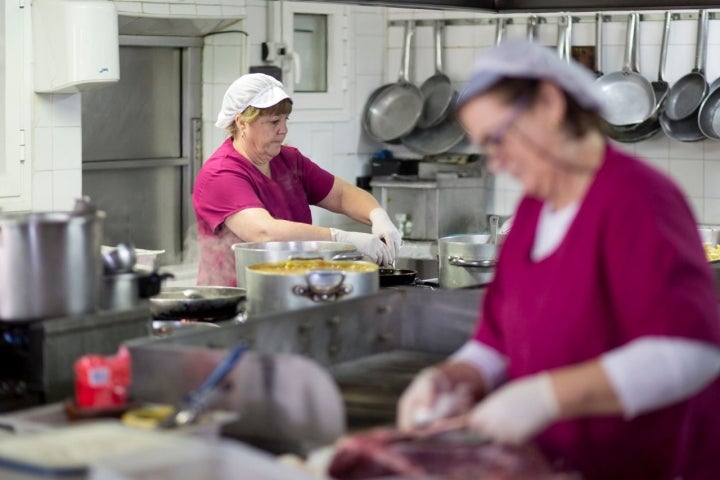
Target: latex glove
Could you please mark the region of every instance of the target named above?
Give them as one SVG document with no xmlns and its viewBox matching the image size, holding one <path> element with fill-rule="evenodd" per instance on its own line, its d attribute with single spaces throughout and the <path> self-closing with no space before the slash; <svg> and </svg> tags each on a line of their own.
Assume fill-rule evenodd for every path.
<svg viewBox="0 0 720 480">
<path fill-rule="evenodd" d="M 408 430 L 429 424 L 439 419 L 465 412 L 472 406 L 473 400 L 469 386 L 462 384 L 453 386 L 448 378 L 440 369 L 432 368 L 423 369 L 403 393 L 399 401 L 397 419 L 398 427 L 402 430 Z"/>
<path fill-rule="evenodd" d="M 555 392 L 549 374 L 542 373 L 523 378 L 510 382 L 485 398 L 470 414 L 470 427 L 481 435 L 499 443 L 519 445 L 529 440 L 558 418 L 559 409 Z"/>
<path fill-rule="evenodd" d="M 379 207 L 372 210 L 369 215 L 372 226 L 372 233 L 384 240 L 390 252 L 391 258 L 391 263 L 394 262 L 399 253 L 402 240 L 402 235 L 391 220 L 384 209 Z"/>
<path fill-rule="evenodd" d="M 371 260 L 380 265 L 391 265 L 391 257 L 388 247 L 376 235 L 359 232 L 351 232 L 333 228 L 330 228 L 331 236 L 332 240 L 336 242 L 347 243 L 352 244 L 359 251 L 370 258 Z"/>
</svg>

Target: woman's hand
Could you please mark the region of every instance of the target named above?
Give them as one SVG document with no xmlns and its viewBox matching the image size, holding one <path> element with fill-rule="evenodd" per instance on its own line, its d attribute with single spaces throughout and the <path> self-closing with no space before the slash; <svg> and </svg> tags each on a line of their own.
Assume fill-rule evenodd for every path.
<svg viewBox="0 0 720 480">
<path fill-rule="evenodd" d="M 388 247 L 391 257 L 391 263 L 393 262 L 399 253 L 402 240 L 402 235 L 390 219 L 384 209 L 379 207 L 372 210 L 369 215 L 372 226 L 372 233 L 385 241 Z"/>
<path fill-rule="evenodd" d="M 370 258 L 376 263 L 380 265 L 391 265 L 392 259 L 388 247 L 376 235 L 358 232 L 350 232 L 330 227 L 331 237 L 333 241 L 352 244 L 359 251 Z"/>
<path fill-rule="evenodd" d="M 512 381 L 487 396 L 485 400 L 475 407 L 470 415 L 470 427 L 481 435 L 499 443 L 510 444 L 521 444 L 529 440 L 559 417 L 560 412 L 556 393 L 549 374 L 545 372 Z"/>
</svg>

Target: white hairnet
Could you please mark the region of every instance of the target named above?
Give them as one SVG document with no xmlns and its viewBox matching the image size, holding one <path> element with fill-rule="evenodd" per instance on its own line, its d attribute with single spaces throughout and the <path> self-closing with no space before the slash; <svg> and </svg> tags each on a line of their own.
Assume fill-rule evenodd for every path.
<svg viewBox="0 0 720 480">
<path fill-rule="evenodd" d="M 250 73 L 242 76 L 233 82 L 224 94 L 222 105 L 215 125 L 219 128 L 226 128 L 232 124 L 236 115 L 243 112 L 249 105 L 258 108 L 268 108 L 289 97 L 282 83 L 268 75 L 260 73 Z"/>
</svg>

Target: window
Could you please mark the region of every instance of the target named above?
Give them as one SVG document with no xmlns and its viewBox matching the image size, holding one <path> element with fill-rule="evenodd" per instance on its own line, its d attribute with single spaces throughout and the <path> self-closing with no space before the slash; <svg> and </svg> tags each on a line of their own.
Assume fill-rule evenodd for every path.
<svg viewBox="0 0 720 480">
<path fill-rule="evenodd" d="M 285 44 L 289 55 L 285 64 L 284 81 L 294 100 L 293 121 L 305 122 L 349 120 L 348 66 L 349 44 L 347 7 L 326 3 L 284 2 L 282 16 L 282 40 Z"/>
</svg>

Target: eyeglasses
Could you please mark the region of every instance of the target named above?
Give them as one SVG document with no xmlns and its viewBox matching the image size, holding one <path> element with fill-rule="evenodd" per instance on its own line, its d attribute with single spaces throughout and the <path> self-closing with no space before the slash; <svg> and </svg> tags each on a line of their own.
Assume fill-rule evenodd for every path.
<svg viewBox="0 0 720 480">
<path fill-rule="evenodd" d="M 520 116 L 525 110 L 529 103 L 530 98 L 526 95 L 518 100 L 513 107 L 510 114 L 504 122 L 492 133 L 478 144 L 486 151 L 491 148 L 496 148 L 502 144 L 508 132 L 513 126 Z"/>
</svg>

